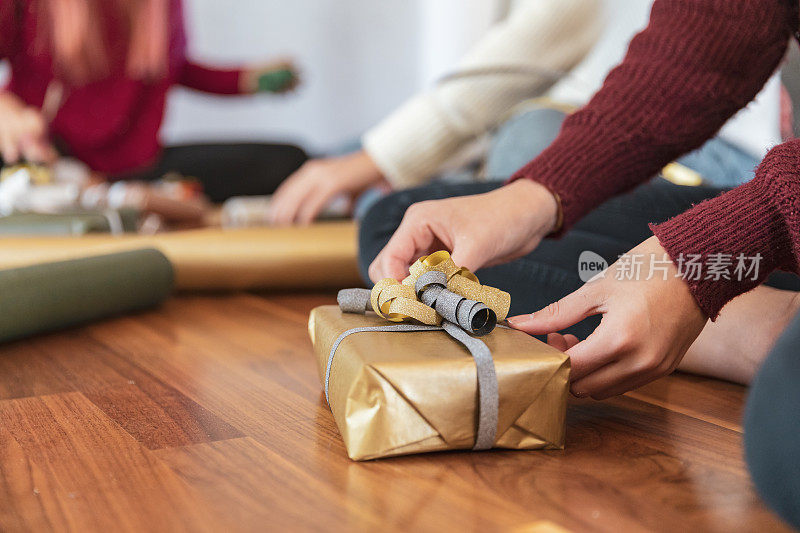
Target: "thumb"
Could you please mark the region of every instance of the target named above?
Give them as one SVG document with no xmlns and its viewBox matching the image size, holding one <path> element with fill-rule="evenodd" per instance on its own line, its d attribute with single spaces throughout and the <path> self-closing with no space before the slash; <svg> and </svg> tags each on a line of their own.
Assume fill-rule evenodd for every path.
<svg viewBox="0 0 800 533">
<path fill-rule="evenodd" d="M 474 272 L 485 266 L 485 254 L 482 247 L 475 245 L 473 239 L 467 240 L 463 240 L 455 242 L 451 256 L 452 260 L 458 267 L 462 267 Z"/>
<path fill-rule="evenodd" d="M 433 237 L 427 227 L 409 223 L 404 221 L 374 261 L 369 270 L 371 280 L 376 283 L 385 278 L 390 278 L 401 280 L 408 275 L 409 267 L 418 256 L 429 247 Z"/>
<path fill-rule="evenodd" d="M 560 300 L 533 314 L 511 317 L 507 320 L 511 327 L 525 332 L 532 335 L 541 335 L 556 332 L 569 327 L 588 317 L 599 313 L 598 308 L 600 304 L 599 296 L 595 292 L 583 287 Z"/>
</svg>

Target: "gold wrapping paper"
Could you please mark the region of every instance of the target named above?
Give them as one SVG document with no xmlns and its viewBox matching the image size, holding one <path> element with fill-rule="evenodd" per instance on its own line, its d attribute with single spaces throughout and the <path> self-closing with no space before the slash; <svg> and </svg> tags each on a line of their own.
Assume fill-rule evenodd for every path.
<svg viewBox="0 0 800 533">
<path fill-rule="evenodd" d="M 475 444 L 477 380 L 475 362 L 466 349 L 443 331 L 419 332 L 357 333 L 346 338 L 338 348 L 332 365 L 329 396 L 331 408 L 350 457 L 359 460 L 442 450 L 469 449 Z M 494 358 L 499 387 L 499 423 L 495 447 L 514 449 L 558 449 L 563 447 L 569 372 L 569 361 L 566 355 L 519 331 L 500 328 L 483 338 Z M 374 315 L 344 314 L 337 306 L 325 306 L 313 309 L 309 322 L 309 332 L 323 381 L 331 347 L 339 335 L 351 328 L 386 325 L 386 320 Z"/>
<path fill-rule="evenodd" d="M 92 235 L 81 237 L 17 237 L 0 239 L 0 268 L 11 268 L 145 248 L 156 248 L 167 256 L 176 270 L 176 288 L 186 290 L 290 289 L 335 288 L 361 284 L 357 266 L 357 230 L 354 222 L 316 224 L 308 227 L 239 229 L 233 230 L 207 229 L 159 234 L 154 236 L 122 235 Z"/>
</svg>

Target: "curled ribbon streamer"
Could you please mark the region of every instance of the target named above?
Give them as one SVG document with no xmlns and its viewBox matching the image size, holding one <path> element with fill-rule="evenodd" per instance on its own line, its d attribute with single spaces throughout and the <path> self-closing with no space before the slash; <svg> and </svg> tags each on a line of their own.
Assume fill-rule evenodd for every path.
<svg viewBox="0 0 800 533">
<path fill-rule="evenodd" d="M 371 293 L 371 300 L 372 308 L 379 316 L 393 322 L 401 322 L 407 319 L 413 319 L 424 324 L 437 326 L 441 324 L 441 318 L 434 309 L 419 301 L 413 287 L 410 287 L 392 279 L 384 279 L 376 284 Z"/>
<path fill-rule="evenodd" d="M 442 317 L 445 322 L 456 324 L 462 329 L 477 336 L 482 336 L 491 332 L 497 324 L 496 313 L 481 302 L 468 299 L 447 289 L 447 277 L 443 272 L 431 271 L 425 273 L 418 278 L 415 287 L 418 296 L 423 303 L 435 309 L 436 313 Z"/>
<path fill-rule="evenodd" d="M 495 313 L 498 321 L 503 321 L 508 315 L 510 307 L 510 294 L 490 286 L 481 285 L 477 277 L 467 269 L 458 267 L 453 261 L 448 251 L 440 251 L 421 258 L 410 267 L 410 275 L 403 281 L 403 285 L 414 287 L 418 279 L 425 274 L 432 271 L 441 272 L 447 276 L 447 289 L 465 298 L 483 303 Z"/>
</svg>

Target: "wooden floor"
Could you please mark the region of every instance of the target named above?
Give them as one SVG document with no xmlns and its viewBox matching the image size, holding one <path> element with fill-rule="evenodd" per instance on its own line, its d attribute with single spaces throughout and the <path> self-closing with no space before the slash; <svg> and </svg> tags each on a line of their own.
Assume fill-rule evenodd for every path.
<svg viewBox="0 0 800 533">
<path fill-rule="evenodd" d="M 744 390 L 734 385 L 685 376 L 674 376 L 624 397 L 605 402 L 574 402 L 568 413 L 567 450 L 547 452 L 442 453 L 362 463 L 349 462 L 322 394 L 306 332 L 307 313 L 315 305 L 334 302 L 332 296 L 186 296 L 173 300 L 160 310 L 0 347 L 0 530 L 145 531 L 335 531 L 339 530 L 470 531 L 615 531 L 780 531 L 785 530 L 754 495 L 741 455 L 741 413 Z"/>
</svg>

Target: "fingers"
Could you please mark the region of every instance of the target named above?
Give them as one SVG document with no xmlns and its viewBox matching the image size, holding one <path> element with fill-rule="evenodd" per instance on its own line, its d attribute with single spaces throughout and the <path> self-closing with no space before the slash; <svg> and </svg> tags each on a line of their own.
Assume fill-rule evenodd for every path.
<svg viewBox="0 0 800 533">
<path fill-rule="evenodd" d="M 309 191 L 308 189 L 304 189 L 298 181 L 299 176 L 293 175 L 285 182 L 280 187 L 273 196 L 269 208 L 269 220 L 273 225 L 282 226 L 292 225 L 295 221 Z"/>
<path fill-rule="evenodd" d="M 39 110 L 27 108 L 18 111 L 4 118 L 3 128 L 0 132 L 0 151 L 6 164 L 18 163 L 21 157 L 28 161 L 38 163 L 50 163 L 58 156 L 48 139 L 47 125 Z"/>
<path fill-rule="evenodd" d="M 374 283 L 386 278 L 401 280 L 408 275 L 409 267 L 415 260 L 429 250 L 437 237 L 427 224 L 425 214 L 421 212 L 426 210 L 424 203 L 412 205 L 407 211 L 400 225 L 388 243 L 373 262 L 369 269 L 370 278 Z"/>
<path fill-rule="evenodd" d="M 4 162 L 8 165 L 14 164 L 19 161 L 20 153 L 16 138 L 6 129 L 0 130 L 0 149 Z"/>
<path fill-rule="evenodd" d="M 570 349 L 576 345 L 580 342 L 580 340 L 577 336 L 570 334 L 565 334 L 564 338 L 567 344 L 567 349 Z"/>
<path fill-rule="evenodd" d="M 270 207 L 269 219 L 272 224 L 280 226 L 287 226 L 295 224 L 309 224 L 317 217 L 333 194 L 334 188 L 327 184 L 333 177 L 327 176 L 329 180 L 322 180 L 323 176 L 317 161 L 309 161 L 283 182 L 273 195 Z"/>
<path fill-rule="evenodd" d="M 612 318 L 605 316 L 596 330 L 583 341 L 576 344 L 565 352 L 570 356 L 571 364 L 570 380 L 574 382 L 579 380 L 604 366 L 621 358 L 629 351 L 633 343 L 624 338 L 624 324 L 619 324 Z"/>
<path fill-rule="evenodd" d="M 27 138 L 22 140 L 20 147 L 21 153 L 25 160 L 35 163 L 41 163 L 52 164 L 57 158 L 57 153 L 50 143 L 45 140 Z"/>
<path fill-rule="evenodd" d="M 574 395 L 580 397 L 585 397 L 589 396 L 597 400 L 601 400 L 620 395 L 645 385 L 671 372 L 672 368 L 664 367 L 654 357 L 653 360 L 633 358 L 624 358 L 602 367 L 582 378 L 572 382 L 571 390 Z"/>
<path fill-rule="evenodd" d="M 453 262 L 460 267 L 463 267 L 473 272 L 483 267 L 485 252 L 474 245 L 475 240 L 470 238 L 462 241 L 457 241 L 453 247 L 452 256 Z"/>
<path fill-rule="evenodd" d="M 596 330 L 585 340 L 566 351 L 571 360 L 571 377 L 573 393 L 580 396 L 590 396 L 596 399 L 603 399 L 624 393 L 672 372 L 679 361 L 655 346 L 649 346 L 642 334 L 631 327 L 629 316 L 607 314 Z"/>
<path fill-rule="evenodd" d="M 555 348 L 560 351 L 565 352 L 577 344 L 578 344 L 579 340 L 576 336 L 569 334 L 564 335 L 557 333 L 552 333 L 547 335 L 547 344 Z"/>
<path fill-rule="evenodd" d="M 417 255 L 416 247 L 414 239 L 410 234 L 411 230 L 407 229 L 403 230 L 403 226 L 401 225 L 385 247 L 370 266 L 369 271 L 370 279 L 376 283 L 381 280 L 387 278 L 392 278 L 398 280 L 402 280 L 408 275 L 409 267 L 413 262 Z"/>
<path fill-rule="evenodd" d="M 273 195 L 270 210 L 269 219 L 272 224 L 286 226 L 294 224 L 306 225 L 312 223 L 337 195 L 347 195 L 351 197 L 360 192 L 359 187 L 353 184 L 358 181 L 357 169 L 353 168 L 353 154 L 339 158 L 310 160 L 288 178 L 284 182 Z"/>
<path fill-rule="evenodd" d="M 508 321 L 512 328 L 518 329 L 532 335 L 541 335 L 556 332 L 569 327 L 588 317 L 599 313 L 602 300 L 599 293 L 587 285 L 541 310 L 529 315 L 522 315 L 509 318 Z"/>
<path fill-rule="evenodd" d="M 50 144 L 47 138 L 47 125 L 40 112 L 30 109 L 26 109 L 21 115 L 19 139 L 18 141 L 21 154 L 27 161 L 38 163 L 47 163 L 52 161 L 55 156 L 55 151 Z"/>
<path fill-rule="evenodd" d="M 298 211 L 295 220 L 298 224 L 305 225 L 311 224 L 316 219 L 329 203 L 337 191 L 333 188 L 327 187 L 321 187 L 309 191 Z"/>
</svg>

